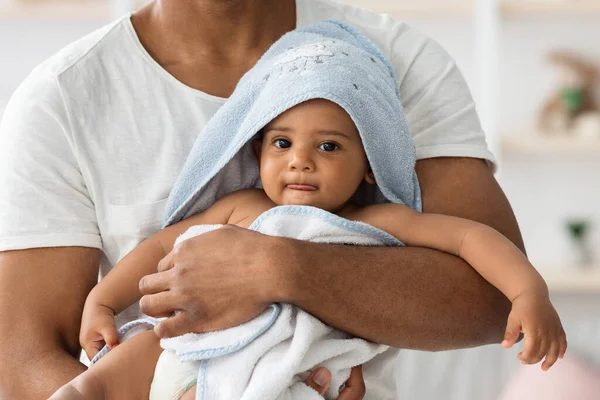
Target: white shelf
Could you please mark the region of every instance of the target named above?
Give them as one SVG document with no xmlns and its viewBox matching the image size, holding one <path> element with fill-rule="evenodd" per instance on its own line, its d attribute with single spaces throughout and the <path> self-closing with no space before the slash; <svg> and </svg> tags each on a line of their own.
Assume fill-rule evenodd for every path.
<svg viewBox="0 0 600 400">
<path fill-rule="evenodd" d="M 74 20 L 109 21 L 112 17 L 111 2 L 104 0 L 53 0 L 37 1 L 5 0 L 5 3 L 0 4 L 0 20 Z"/>
<path fill-rule="evenodd" d="M 424 0 L 420 1 L 410 0 L 345 0 L 346 3 L 370 9 L 377 12 L 388 13 L 398 17 L 403 15 L 424 14 L 453 14 L 471 13 L 475 7 L 475 1 L 463 0 Z M 600 0 L 496 0 L 501 3 L 500 7 L 503 13 L 511 15 L 518 14 L 552 14 L 600 12 Z"/>
<path fill-rule="evenodd" d="M 80 19 L 89 20 L 109 20 L 113 17 L 111 7 L 112 1 L 108 0 L 0 0 L 0 20 L 13 19 L 31 19 L 38 20 L 43 19 L 66 20 Z M 345 0 L 346 3 L 370 9 L 377 12 L 388 13 L 400 18 L 407 16 L 424 15 L 471 14 L 474 9 L 474 0 L 427 0 L 423 1 L 407 0 Z M 600 12 L 600 1 L 596 0 L 498 0 L 503 2 L 501 7 L 504 13 L 511 15 L 518 14 L 537 14 L 592 13 Z"/>
<path fill-rule="evenodd" d="M 566 138 L 548 138 L 538 137 L 531 135 L 525 135 L 522 137 L 504 137 L 501 141 L 501 148 L 503 152 L 510 153 L 544 154 L 553 155 L 596 155 L 600 156 L 600 139 L 581 140 Z"/>
<path fill-rule="evenodd" d="M 593 266 L 570 266 L 562 268 L 551 268 L 539 270 L 540 274 L 544 277 L 551 293 L 600 293 L 600 264 Z"/>
<path fill-rule="evenodd" d="M 424 0 L 420 1 L 410 0 L 344 0 L 345 3 L 369 9 L 377 12 L 390 14 L 400 18 L 407 15 L 424 14 L 461 14 L 470 13 L 473 9 L 473 1 L 467 0 Z"/>
<path fill-rule="evenodd" d="M 510 14 L 526 14 L 533 13 L 540 14 L 553 13 L 557 14 L 572 13 L 589 13 L 600 12 L 600 1 L 596 0 L 549 0 L 545 1 L 537 0 L 505 0 L 502 7 L 504 12 Z"/>
<path fill-rule="evenodd" d="M 112 20 L 112 7 L 114 0 L 0 0 L 0 20 L 14 19 L 23 20 L 38 20 L 42 19 L 65 20 L 81 19 L 88 20 Z M 461 14 L 470 13 L 473 8 L 473 2 L 469 0 L 441 0 L 417 2 L 412 0 L 345 0 L 346 3 L 370 9 L 377 12 L 388 13 L 400 18 L 407 15 L 451 14 L 456 13 Z M 145 0 L 136 2 L 143 5 Z"/>
</svg>

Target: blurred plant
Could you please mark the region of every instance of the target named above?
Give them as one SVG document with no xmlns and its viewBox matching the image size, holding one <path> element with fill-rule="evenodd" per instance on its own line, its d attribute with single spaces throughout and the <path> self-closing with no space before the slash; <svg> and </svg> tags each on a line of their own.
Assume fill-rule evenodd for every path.
<svg viewBox="0 0 600 400">
<path fill-rule="evenodd" d="M 580 265 L 588 265 L 592 264 L 592 255 L 587 242 L 587 234 L 590 228 L 590 221 L 583 219 L 568 219 L 566 222 L 566 226 L 576 250 L 577 263 Z"/>
<path fill-rule="evenodd" d="M 582 88 L 565 88 L 560 93 L 560 97 L 564 105 L 568 111 L 574 114 L 581 108 L 584 102 L 585 98 L 584 99 L 585 94 Z"/>
<path fill-rule="evenodd" d="M 589 228 L 589 224 L 586 220 L 578 219 L 574 219 L 572 220 L 567 220 L 566 224 L 569 232 L 574 240 L 584 240 L 585 235 Z"/>
</svg>

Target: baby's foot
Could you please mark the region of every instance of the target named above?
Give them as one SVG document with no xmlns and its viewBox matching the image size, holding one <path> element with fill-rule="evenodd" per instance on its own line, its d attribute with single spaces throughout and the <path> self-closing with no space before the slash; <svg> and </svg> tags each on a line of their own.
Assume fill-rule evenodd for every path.
<svg viewBox="0 0 600 400">
<path fill-rule="evenodd" d="M 72 386 L 70 382 L 56 391 L 48 400 L 76 400 L 85 399 L 84 395 L 80 393 L 77 389 Z"/>
<path fill-rule="evenodd" d="M 105 400 L 104 389 L 102 383 L 89 374 L 84 373 L 63 386 L 54 393 L 49 399 L 50 400 Z"/>
</svg>

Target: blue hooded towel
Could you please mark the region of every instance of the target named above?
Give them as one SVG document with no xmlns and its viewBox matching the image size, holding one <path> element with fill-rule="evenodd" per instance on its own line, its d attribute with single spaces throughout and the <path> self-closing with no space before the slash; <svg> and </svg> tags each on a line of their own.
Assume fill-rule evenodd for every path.
<svg viewBox="0 0 600 400">
<path fill-rule="evenodd" d="M 260 186 L 258 167 L 250 143 L 260 129 L 282 113 L 300 103 L 317 98 L 326 99 L 339 105 L 350 115 L 358 129 L 377 184 L 375 188 L 361 187 L 356 198 L 360 203 L 389 201 L 404 204 L 421 211 L 421 197 L 415 170 L 415 151 L 404 115 L 396 76 L 390 63 L 376 46 L 354 28 L 335 20 L 329 20 L 300 28 L 285 35 L 270 48 L 253 68 L 243 76 L 232 95 L 211 119 L 195 143 L 181 173 L 170 194 L 165 215 L 164 226 L 170 225 L 204 210 L 229 192 Z"/>
</svg>

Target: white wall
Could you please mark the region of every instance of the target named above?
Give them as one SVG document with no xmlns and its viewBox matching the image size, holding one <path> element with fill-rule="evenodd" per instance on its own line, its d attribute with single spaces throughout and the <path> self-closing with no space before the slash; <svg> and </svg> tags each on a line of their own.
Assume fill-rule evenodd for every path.
<svg viewBox="0 0 600 400">
<path fill-rule="evenodd" d="M 13 91 L 35 66 L 72 41 L 98 28 L 104 24 L 100 21 L 85 21 L 77 22 L 70 20 L 63 21 L 25 20 L 14 20 L 0 19 L 0 111 L 4 108 Z"/>
<path fill-rule="evenodd" d="M 566 216 L 590 216 L 597 227 L 593 233 L 594 247 L 600 247 L 600 176 L 600 161 L 590 157 L 583 159 L 555 156 L 521 156 L 497 154 L 501 167 L 499 178 L 517 214 L 531 258 L 542 268 L 551 265 L 569 263 L 571 256 L 563 224 Z M 543 61 L 545 53 L 552 48 L 572 48 L 586 53 L 600 61 L 600 47 L 594 38 L 600 37 L 600 14 L 586 16 L 579 14 L 568 16 L 507 16 L 503 22 L 500 74 L 501 83 L 500 88 L 498 131 L 504 134 L 531 134 L 540 105 L 551 91 L 554 80 L 553 69 Z M 11 93 L 35 65 L 69 42 L 102 25 L 100 21 L 29 21 L 14 21 L 0 20 L 0 110 L 2 110 Z M 469 15 L 433 16 L 425 18 L 410 18 L 411 23 L 440 42 L 457 61 L 477 99 L 476 68 L 473 61 L 474 32 Z"/>
<path fill-rule="evenodd" d="M 524 236 L 529 255 L 539 268 L 566 268 L 574 259 L 564 225 L 564 220 L 569 217 L 589 217 L 596 228 L 592 232 L 591 243 L 594 248 L 600 247 L 600 156 L 548 156 L 534 155 L 497 154 L 500 165 L 499 179 L 512 204 Z M 571 49 L 584 53 L 600 65 L 600 47 L 596 38 L 600 37 L 600 12 L 593 15 L 575 14 L 568 16 L 548 15 L 535 17 L 531 16 L 508 16 L 504 18 L 502 26 L 499 69 L 500 87 L 498 130 L 502 135 L 532 135 L 536 122 L 538 110 L 553 90 L 555 81 L 555 71 L 545 60 L 546 53 L 552 49 Z M 478 90 L 473 51 L 473 29 L 467 15 L 416 20 L 411 21 L 420 29 L 434 37 L 455 57 L 477 100 Z M 600 262 L 600 252 L 596 251 L 596 261 Z"/>
</svg>

